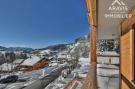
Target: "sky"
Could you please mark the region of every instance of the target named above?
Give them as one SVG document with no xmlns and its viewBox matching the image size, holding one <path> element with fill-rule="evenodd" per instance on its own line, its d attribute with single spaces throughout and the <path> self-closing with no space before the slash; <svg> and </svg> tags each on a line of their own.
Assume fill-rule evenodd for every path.
<svg viewBox="0 0 135 89">
<path fill-rule="evenodd" d="M 24 47 L 41 48 L 50 45 L 73 42 L 76 38 L 84 35 L 89 34 L 89 26 L 87 17 L 87 13 L 85 5 L 85 0 L 0 0 L 0 46 L 11 47 L 16 47 L 14 46 L 20 47 Z"/>
</svg>

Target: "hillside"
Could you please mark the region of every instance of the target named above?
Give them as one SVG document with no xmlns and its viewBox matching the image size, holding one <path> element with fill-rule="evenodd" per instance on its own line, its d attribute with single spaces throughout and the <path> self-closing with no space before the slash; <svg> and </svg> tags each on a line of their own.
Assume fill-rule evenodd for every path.
<svg viewBox="0 0 135 89">
<path fill-rule="evenodd" d="M 23 47 L 8 47 L 0 46 L 0 51 L 21 51 L 28 52 L 33 51 L 33 48 Z"/>
</svg>

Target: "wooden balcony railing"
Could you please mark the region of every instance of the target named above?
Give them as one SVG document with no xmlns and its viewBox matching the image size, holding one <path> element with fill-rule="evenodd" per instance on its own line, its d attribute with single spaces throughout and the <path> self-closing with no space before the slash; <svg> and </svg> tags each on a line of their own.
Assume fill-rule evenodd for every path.
<svg viewBox="0 0 135 89">
<path fill-rule="evenodd" d="M 90 64 L 90 68 L 85 81 L 81 89 L 97 89 L 97 78 L 96 73 L 97 75 L 96 71 L 97 73 L 97 65 L 96 64 L 92 64 L 91 66 Z"/>
</svg>

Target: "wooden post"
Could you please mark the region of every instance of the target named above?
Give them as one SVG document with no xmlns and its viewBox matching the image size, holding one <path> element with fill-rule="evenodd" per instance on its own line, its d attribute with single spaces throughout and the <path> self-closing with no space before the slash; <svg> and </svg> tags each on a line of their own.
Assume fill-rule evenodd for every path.
<svg viewBox="0 0 135 89">
<path fill-rule="evenodd" d="M 96 11 L 97 7 L 96 9 L 97 5 L 95 4 L 97 4 L 97 0 L 86 0 L 86 4 L 88 13 L 89 20 L 91 33 L 90 34 L 90 44 L 91 58 L 91 64 L 93 64 L 97 63 L 96 50 L 96 33 L 97 35 L 96 31 L 96 27 L 97 29 L 96 24 L 96 19 L 97 21 L 96 17 L 97 19 Z"/>
<path fill-rule="evenodd" d="M 96 64 L 97 62 L 96 49 L 96 27 L 95 26 L 91 26 L 91 35 L 90 33 L 91 37 L 91 42 L 90 40 L 91 44 L 90 42 L 91 55 L 91 64 Z"/>
</svg>

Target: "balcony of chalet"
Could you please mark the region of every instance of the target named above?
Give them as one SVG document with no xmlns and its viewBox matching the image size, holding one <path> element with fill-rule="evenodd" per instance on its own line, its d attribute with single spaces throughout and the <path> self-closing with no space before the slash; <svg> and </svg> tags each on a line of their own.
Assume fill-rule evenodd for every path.
<svg viewBox="0 0 135 89">
<path fill-rule="evenodd" d="M 97 63 L 95 64 L 90 64 L 89 69 L 89 70 L 86 77 L 84 78 L 79 77 L 72 80 L 66 85 L 64 89 L 119 89 L 119 81 L 120 77 L 119 70 L 120 69 L 119 66 L 119 54 L 115 54 L 114 52 L 106 52 L 108 53 L 103 53 L 97 54 Z M 81 82 L 81 84 L 80 84 L 77 82 Z"/>
<path fill-rule="evenodd" d="M 102 54 L 98 54 L 97 57 L 97 64 L 91 64 L 89 70 L 89 71 L 86 78 L 84 83 L 81 89 L 119 89 L 119 81 L 120 77 L 119 70 L 120 69 L 119 66 L 119 55 L 117 54 L 110 55 Z"/>
</svg>

